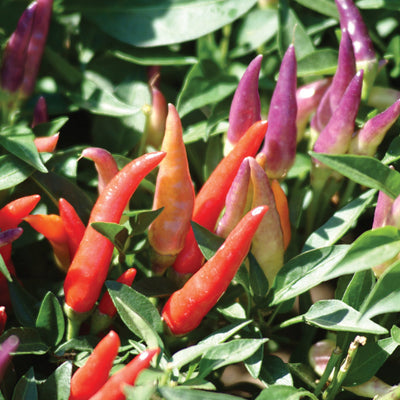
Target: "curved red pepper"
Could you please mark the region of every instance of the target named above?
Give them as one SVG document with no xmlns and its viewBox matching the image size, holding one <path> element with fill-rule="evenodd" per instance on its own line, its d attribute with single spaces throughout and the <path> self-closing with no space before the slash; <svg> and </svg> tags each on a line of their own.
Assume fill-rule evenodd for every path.
<svg viewBox="0 0 400 400">
<path fill-rule="evenodd" d="M 267 121 L 258 121 L 251 126 L 227 156 L 221 161 L 200 190 L 195 199 L 195 203 L 192 220 L 210 230 L 214 230 L 217 220 L 225 204 L 225 198 L 244 158 L 248 156 L 255 156 L 264 138 L 268 125 Z M 203 257 L 195 239 L 192 228 L 186 236 L 184 248 L 178 255 L 173 267 L 175 271 L 182 274 L 195 273 L 201 266 Z"/>
<path fill-rule="evenodd" d="M 126 205 L 141 181 L 150 171 L 158 165 L 165 156 L 164 152 L 154 152 L 142 156 L 132 161 L 123 168 L 109 183 L 100 195 L 91 212 L 89 223 L 78 249 L 69 269 L 64 283 L 65 303 L 69 308 L 78 313 L 85 313 L 92 309 L 98 298 L 103 284 L 106 278 L 114 247 L 110 241 L 89 225 L 94 222 L 109 222 L 118 223 Z"/>
<path fill-rule="evenodd" d="M 226 290 L 249 251 L 252 239 L 260 223 L 268 209 L 268 206 L 259 206 L 247 213 L 228 236 L 223 244 L 211 259 L 197 272 L 189 279 L 181 289 L 173 293 L 165 305 L 162 312 L 162 317 L 174 335 L 186 334 L 196 328 Z"/>
<path fill-rule="evenodd" d="M 160 352 L 159 348 L 147 350 L 137 356 L 124 367 L 113 375 L 95 395 L 90 398 L 90 400 L 125 400 L 126 398 L 124 391 L 125 386 L 134 384 L 140 372 L 149 367 L 150 363 L 154 356 Z"/>
<path fill-rule="evenodd" d="M 59 202 L 59 210 L 60 216 L 67 234 L 67 240 L 71 257 L 71 261 L 76 253 L 85 231 L 85 226 L 72 205 L 66 200 L 60 197 Z"/>
<path fill-rule="evenodd" d="M 120 344 L 120 340 L 118 334 L 111 330 L 96 346 L 84 365 L 75 372 L 71 379 L 69 400 L 88 400 L 106 383 L 115 358 L 116 358 Z"/>
</svg>

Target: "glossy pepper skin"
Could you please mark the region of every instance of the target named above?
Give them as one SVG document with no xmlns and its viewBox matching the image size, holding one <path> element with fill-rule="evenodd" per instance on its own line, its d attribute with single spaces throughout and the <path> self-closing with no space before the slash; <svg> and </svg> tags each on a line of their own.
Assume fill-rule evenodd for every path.
<svg viewBox="0 0 400 400">
<path fill-rule="evenodd" d="M 7 320 L 6 306 L 0 306 L 0 336 L 4 331 Z"/>
<path fill-rule="evenodd" d="M 92 309 L 98 298 L 103 284 L 106 278 L 113 251 L 113 244 L 106 238 L 89 225 L 94 222 L 109 222 L 118 223 L 121 218 L 123 211 L 129 200 L 143 178 L 162 161 L 165 155 L 162 151 L 146 154 L 132 161 L 123 168 L 109 183 L 99 196 L 92 210 L 88 226 L 69 269 L 64 284 L 65 302 L 67 307 L 77 313 L 85 313 Z"/>
<path fill-rule="evenodd" d="M 185 239 L 190 227 L 190 221 L 192 216 L 195 196 L 193 184 L 191 179 L 185 146 L 183 141 L 181 121 L 174 106 L 169 104 L 166 128 L 161 150 L 166 152 L 166 157 L 160 162 L 157 178 L 153 206 L 154 211 L 163 207 L 162 213 L 149 225 L 148 240 L 154 251 L 152 258 L 152 267 L 154 272 L 161 274 L 174 262 L 176 256 L 183 248 Z"/>
<path fill-rule="evenodd" d="M 297 143 L 297 127 L 296 123 L 297 113 L 296 88 L 297 88 L 297 65 L 294 45 L 292 43 L 288 48 L 282 60 L 277 83 L 271 99 L 270 107 L 268 115 L 268 120 L 269 126 L 261 152 L 265 154 L 267 158 L 266 165 L 266 171 L 269 178 L 274 179 L 279 179 L 283 178 L 294 163 Z"/>
<path fill-rule="evenodd" d="M 218 165 L 207 180 L 195 198 L 195 202 L 192 220 L 213 232 L 219 216 L 225 204 L 225 198 L 244 158 L 248 156 L 253 156 L 257 153 L 267 130 L 269 124 L 265 121 L 258 121 L 250 127 L 232 150 Z M 201 266 L 203 257 L 194 236 L 193 230 L 190 228 L 185 240 L 185 244 L 183 249 L 178 255 L 172 268 L 178 273 L 183 274 L 191 274 L 196 272 Z"/>
<path fill-rule="evenodd" d="M 107 382 L 114 361 L 117 355 L 120 344 L 120 340 L 118 334 L 111 330 L 96 346 L 84 365 L 77 370 L 73 375 L 71 380 L 69 400 L 88 400 L 101 389 L 100 388 Z"/>
<path fill-rule="evenodd" d="M 133 386 L 139 374 L 145 369 L 149 367 L 151 361 L 155 355 L 159 354 L 160 348 L 150 349 L 143 352 L 137 356 L 120 370 L 110 377 L 100 390 L 96 394 L 89 399 L 92 400 L 125 400 L 124 388 L 129 385 Z"/>
<path fill-rule="evenodd" d="M 228 128 L 224 154 L 228 154 L 231 149 L 239 140 L 251 125 L 261 120 L 261 108 L 260 99 L 258 91 L 258 83 L 262 60 L 262 55 L 257 55 L 250 63 L 240 81 L 234 95 L 231 106 L 229 116 L 229 128 Z"/>
<path fill-rule="evenodd" d="M 211 259 L 198 271 L 189 279 L 181 289 L 173 293 L 165 305 L 162 312 L 162 317 L 165 322 L 173 334 L 178 335 L 182 335 L 190 332 L 196 328 L 226 290 L 249 251 L 252 239 L 261 221 L 268 209 L 268 206 L 261 206 L 252 210 L 245 215 L 234 229 L 228 236 L 223 244 Z"/>
</svg>

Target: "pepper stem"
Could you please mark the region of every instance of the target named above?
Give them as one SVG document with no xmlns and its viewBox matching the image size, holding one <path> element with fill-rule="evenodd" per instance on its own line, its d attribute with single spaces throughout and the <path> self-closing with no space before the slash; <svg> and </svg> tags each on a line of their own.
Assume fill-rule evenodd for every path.
<svg viewBox="0 0 400 400">
<path fill-rule="evenodd" d="M 79 336 L 80 327 L 83 321 L 87 319 L 91 313 L 93 311 L 85 312 L 81 313 L 74 310 L 69 306 L 66 304 L 64 304 L 64 312 L 67 317 L 68 321 L 67 326 L 67 340 L 70 340 Z"/>
</svg>

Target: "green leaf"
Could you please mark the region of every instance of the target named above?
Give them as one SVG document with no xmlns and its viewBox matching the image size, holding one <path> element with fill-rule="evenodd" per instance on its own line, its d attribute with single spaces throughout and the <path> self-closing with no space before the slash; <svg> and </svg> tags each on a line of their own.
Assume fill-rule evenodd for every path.
<svg viewBox="0 0 400 400">
<path fill-rule="evenodd" d="M 303 77 L 319 75 L 333 75 L 336 71 L 338 59 L 338 53 L 336 50 L 328 49 L 321 49 L 313 52 L 298 60 L 298 65 L 297 74 L 299 77 Z"/>
<path fill-rule="evenodd" d="M 49 346 L 55 346 L 59 344 L 64 336 L 65 328 L 65 324 L 63 311 L 56 297 L 52 292 L 48 292 L 42 302 L 36 321 L 36 327 L 39 331 L 40 335 Z"/>
<path fill-rule="evenodd" d="M 130 217 L 130 224 L 133 230 L 133 235 L 138 235 L 144 233 L 150 224 L 156 219 L 158 215 L 162 212 L 163 208 L 155 210 L 137 210 L 123 213 Z"/>
<path fill-rule="evenodd" d="M 259 378 L 266 386 L 272 385 L 276 385 L 293 386 L 293 379 L 288 368 L 287 364 L 282 361 L 282 359 L 276 356 L 267 354 L 264 358 L 262 366 L 260 373 Z"/>
<path fill-rule="evenodd" d="M 365 300 L 360 311 L 363 315 L 363 318 L 371 318 L 377 315 L 400 311 L 400 288 L 398 284 L 400 277 L 400 261 L 397 261 L 387 269 L 379 279 L 374 287 Z"/>
<path fill-rule="evenodd" d="M 27 134 L 9 135 L 0 135 L 0 144 L 11 153 L 33 167 L 41 172 L 47 173 L 47 169 L 43 163 L 40 157 L 36 147 L 33 140 L 35 136 L 31 133 Z"/>
<path fill-rule="evenodd" d="M 14 313 L 17 319 L 23 326 L 28 327 L 34 327 L 36 319 L 36 313 L 34 307 L 36 303 L 36 299 L 31 296 L 18 282 L 8 282 L 8 285 Z"/>
<path fill-rule="evenodd" d="M 185 65 L 191 65 L 197 63 L 198 59 L 196 57 L 189 55 L 184 55 L 170 50 L 170 49 L 162 47 L 156 49 L 152 48 L 149 49 L 145 48 L 137 48 L 133 47 L 123 51 L 118 49 L 114 50 L 110 50 L 110 53 L 122 60 L 141 65 L 151 66 L 154 65 L 166 66 L 170 65 L 174 66 Z"/>
<path fill-rule="evenodd" d="M 99 339 L 92 336 L 84 336 L 69 340 L 61 344 L 54 352 L 55 356 L 61 357 L 72 350 L 76 351 L 87 352 L 91 352 L 97 344 Z"/>
<path fill-rule="evenodd" d="M 392 141 L 389 146 L 382 160 L 382 164 L 388 165 L 392 164 L 398 160 L 400 159 L 400 137 L 396 136 Z"/>
<path fill-rule="evenodd" d="M 207 350 L 211 349 L 218 344 L 225 342 L 228 339 L 243 328 L 252 322 L 249 320 L 239 323 L 231 324 L 220 329 L 201 341 L 196 345 L 190 346 L 183 349 L 179 351 L 173 355 L 171 363 L 171 367 L 178 369 L 203 355 Z"/>
<path fill-rule="evenodd" d="M 68 400 L 70 395 L 70 383 L 72 371 L 72 362 L 67 361 L 62 364 L 48 377 L 44 383 L 38 386 L 39 398 L 49 400 Z"/>
<path fill-rule="evenodd" d="M 303 251 L 306 251 L 335 244 L 355 223 L 359 217 L 371 203 L 377 190 L 371 190 L 364 193 L 359 197 L 355 199 L 338 211 L 323 225 L 310 235 L 304 246 Z"/>
<path fill-rule="evenodd" d="M 8 282 L 12 282 L 13 280 L 11 275 L 5 263 L 2 255 L 0 253 L 0 273 L 2 273 L 7 280 Z"/>
<path fill-rule="evenodd" d="M 339 276 L 353 273 L 371 268 L 395 257 L 400 251 L 400 235 L 398 230 L 393 227 L 388 226 L 368 231 L 361 235 L 357 239 L 351 246 L 341 245 L 317 249 L 306 252 L 294 258 L 284 265 L 277 275 L 272 290 L 274 297 L 272 305 L 288 300 L 308 290 L 322 282 L 339 277 Z"/>
<path fill-rule="evenodd" d="M 344 257 L 348 250 L 348 245 L 342 245 L 338 246 L 333 246 L 312 250 L 301 254 L 291 260 L 283 266 L 276 276 L 271 292 L 273 295 L 273 299 L 271 305 L 276 305 L 299 295 L 314 287 L 325 280 L 325 274 L 329 271 L 333 270 L 340 260 Z"/>
<path fill-rule="evenodd" d="M 357 7 L 358 7 L 362 9 L 379 9 L 384 8 L 390 10 L 395 10 L 400 11 L 400 0 L 361 0 L 357 2 Z"/>
<path fill-rule="evenodd" d="M 208 375 L 213 371 L 222 367 L 228 365 L 243 361 L 247 359 L 259 349 L 262 345 L 268 341 L 268 338 L 262 339 L 237 339 L 229 342 L 216 345 L 212 348 L 206 351 L 199 364 L 199 376 L 204 377 Z"/>
<path fill-rule="evenodd" d="M 322 300 L 314 303 L 306 313 L 302 315 L 302 317 L 305 323 L 321 328 L 334 331 L 339 331 L 378 334 L 383 334 L 387 333 L 387 329 L 364 317 L 361 322 L 361 313 L 339 300 L 331 299 L 333 300 Z"/>
<path fill-rule="evenodd" d="M 13 394 L 12 400 L 38 400 L 38 396 L 37 385 L 34 375 L 33 367 L 30 367 L 26 374 L 22 376 L 16 385 Z"/>
<path fill-rule="evenodd" d="M 0 190 L 8 189 L 16 186 L 27 179 L 34 172 L 34 168 L 22 161 L 18 158 L 12 155 L 4 155 L 0 157 Z"/>
<path fill-rule="evenodd" d="M 338 11 L 334 3 L 331 2 L 327 0 L 315 0 L 311 1 L 307 0 L 295 0 L 295 1 L 303 6 L 327 16 L 332 17 L 338 20 L 339 16 Z"/>
<path fill-rule="evenodd" d="M 129 236 L 127 228 L 123 226 L 116 223 L 99 222 L 95 222 L 90 224 L 96 231 L 100 233 L 111 241 L 118 251 L 122 253 L 124 250 L 125 244 Z"/>
<path fill-rule="evenodd" d="M 364 271 L 360 271 L 354 274 L 351 280 L 348 284 L 344 293 L 342 297 L 342 301 L 349 305 L 357 310 L 359 310 L 363 302 L 368 295 L 371 291 L 375 283 L 375 279 L 372 270 L 366 270 Z"/>
<path fill-rule="evenodd" d="M 151 400 L 156 390 L 156 389 L 155 385 L 151 383 L 143 385 L 140 385 L 135 382 L 135 386 L 126 386 L 124 389 L 124 393 L 127 397 L 126 396 L 126 400 Z"/>
<path fill-rule="evenodd" d="M 69 119 L 68 117 L 60 117 L 51 121 L 38 124 L 33 129 L 35 136 L 51 136 L 59 132 L 62 127 L 66 124 Z"/>
<path fill-rule="evenodd" d="M 177 109 L 181 118 L 190 112 L 207 105 L 217 103 L 233 93 L 236 89 L 238 83 L 237 78 L 226 74 L 213 60 L 204 59 L 200 61 L 191 68 L 186 77 L 181 91 L 178 97 L 177 104 Z"/>
<path fill-rule="evenodd" d="M 292 400 L 302 400 L 308 398 L 314 400 L 318 400 L 316 396 L 309 392 L 304 389 L 298 389 L 294 387 L 288 386 L 273 385 L 271 387 L 264 389 L 256 399 L 257 400 L 275 400 L 279 399 Z"/>
<path fill-rule="evenodd" d="M 391 332 L 391 336 L 396 342 L 396 343 L 400 344 L 400 328 L 395 325 L 393 325 L 390 334 Z"/>
<path fill-rule="evenodd" d="M 279 17 L 278 44 L 279 52 L 282 58 L 290 44 L 294 43 L 297 59 L 301 59 L 309 54 L 313 53 L 315 49 L 311 39 L 307 34 L 302 23 L 293 10 L 288 6 L 288 0 L 279 0 Z"/>
<path fill-rule="evenodd" d="M 191 125 L 184 133 L 183 139 L 185 144 L 190 144 L 201 140 L 206 141 L 208 137 L 219 134 L 227 132 L 228 128 L 228 121 L 223 121 L 219 123 L 213 128 L 211 133 L 209 132 L 208 127 L 208 121 L 204 121 Z"/>
<path fill-rule="evenodd" d="M 112 281 L 107 281 L 106 286 L 109 292 L 113 302 L 122 320 L 130 330 L 145 341 L 149 347 L 163 347 L 162 342 L 157 332 L 162 332 L 163 326 L 160 315 L 157 310 L 147 297 L 137 292 L 131 288 L 118 282 Z"/>
<path fill-rule="evenodd" d="M 207 391 L 199 390 L 188 389 L 180 387 L 174 387 L 163 386 L 158 388 L 161 395 L 165 400 L 238 400 L 241 398 L 226 394 Z"/>
<path fill-rule="evenodd" d="M 365 346 L 360 346 L 352 362 L 349 370 L 343 382 L 343 386 L 352 386 L 361 384 L 367 381 L 373 377 L 388 358 L 395 351 L 399 344 L 390 337 L 382 339 L 376 342 L 372 338 L 368 338 Z"/>
<path fill-rule="evenodd" d="M 190 221 L 194 232 L 195 238 L 197 242 L 202 253 L 207 260 L 211 258 L 217 251 L 224 241 L 224 239 L 214 234 L 205 228 L 193 221 Z"/>
<path fill-rule="evenodd" d="M 254 256 L 250 252 L 248 256 L 249 260 L 249 281 L 250 287 L 255 303 L 259 304 L 263 302 L 267 295 L 269 287 L 268 281 L 264 273 Z"/>
<path fill-rule="evenodd" d="M 315 158 L 329 167 L 359 184 L 382 191 L 392 198 L 396 198 L 400 193 L 400 173 L 384 165 L 378 160 L 372 157 L 351 155 L 332 155 L 310 152 L 311 156 Z"/>
<path fill-rule="evenodd" d="M 235 42 L 236 47 L 228 53 L 231 58 L 239 57 L 249 53 L 259 48 L 263 44 L 269 41 L 276 35 L 278 27 L 278 15 L 277 10 L 271 9 L 255 9 L 247 13 L 241 21 L 241 25 L 239 27 Z"/>
<path fill-rule="evenodd" d="M 15 335 L 19 338 L 20 342 L 19 346 L 13 354 L 18 355 L 42 355 L 48 353 L 49 347 L 42 340 L 37 329 L 31 328 L 14 327 L 7 330 L 0 338 L 0 342 L 3 342 L 8 336 Z"/>
<path fill-rule="evenodd" d="M 198 38 L 216 30 L 234 21 L 246 12 L 255 4 L 257 0 L 249 0 L 244 2 L 240 0 L 201 0 L 191 1 L 173 0 L 166 2 L 162 0 L 155 0 L 151 1 L 139 0 L 132 2 L 119 0 L 112 3 L 106 0 L 81 2 L 76 0 L 65 2 L 68 11 L 80 12 L 96 23 L 99 28 L 120 41 L 139 47 L 152 47 L 184 42 Z"/>
</svg>

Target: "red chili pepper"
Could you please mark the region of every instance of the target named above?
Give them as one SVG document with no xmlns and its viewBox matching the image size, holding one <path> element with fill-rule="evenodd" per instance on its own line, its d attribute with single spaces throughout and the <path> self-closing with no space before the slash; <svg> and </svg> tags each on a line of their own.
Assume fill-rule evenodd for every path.
<svg viewBox="0 0 400 400">
<path fill-rule="evenodd" d="M 57 264 L 62 270 L 67 271 L 71 261 L 71 257 L 68 242 L 68 236 L 62 220 L 60 216 L 53 214 L 48 215 L 37 214 L 33 215 L 29 215 L 23 219 L 30 224 L 34 229 L 46 237 L 47 238 L 52 247 L 55 258 Z"/>
<path fill-rule="evenodd" d="M 90 400 L 125 400 L 126 398 L 124 391 L 125 386 L 134 384 L 138 376 L 144 369 L 148 368 L 153 357 L 160 352 L 159 348 L 147 350 L 137 356 L 120 370 L 110 377 L 104 385 L 95 395 L 90 398 Z"/>
<path fill-rule="evenodd" d="M 101 299 L 98 306 L 98 310 L 103 314 L 107 315 L 111 318 L 115 316 L 117 311 L 114 305 L 108 292 L 106 292 Z M 125 284 L 131 286 L 135 277 L 137 272 L 135 268 L 130 268 L 123 273 L 117 280 L 117 282 Z"/>
<path fill-rule="evenodd" d="M 20 88 L 21 94 L 27 97 L 33 92 L 36 80 L 45 46 L 51 18 L 53 0 L 37 0 L 37 6 L 35 12 L 31 33 L 26 55 L 24 75 Z"/>
<path fill-rule="evenodd" d="M 268 206 L 261 206 L 252 210 L 245 215 L 234 229 L 228 236 L 223 244 L 211 259 L 197 272 L 189 279 L 181 289 L 173 293 L 165 305 L 162 312 L 162 317 L 174 335 L 186 334 L 196 328 L 226 290 L 249 251 L 252 239 L 260 223 L 268 209 Z"/>
<path fill-rule="evenodd" d="M 195 195 L 189 169 L 185 146 L 183 141 L 181 121 L 175 107 L 170 104 L 166 125 L 166 128 L 161 150 L 166 152 L 166 156 L 160 164 L 157 179 L 153 205 L 153 209 L 165 208 L 149 227 L 148 236 L 149 241 L 154 251 L 152 258 L 152 270 L 160 274 L 173 263 L 177 254 L 182 250 L 186 236 L 190 228 L 190 222 L 193 211 Z"/>
<path fill-rule="evenodd" d="M 57 133 L 53 135 L 48 137 L 37 137 L 34 139 L 34 143 L 38 152 L 46 152 L 50 153 L 54 151 L 57 145 L 59 137 L 59 133 Z"/>
<path fill-rule="evenodd" d="M 84 365 L 75 372 L 71 379 L 69 400 L 88 400 L 106 383 L 115 358 L 116 358 L 120 344 L 120 340 L 118 334 L 111 330 L 96 346 Z"/>
<path fill-rule="evenodd" d="M 103 284 L 106 278 L 114 247 L 110 241 L 89 225 L 94 222 L 109 222 L 118 223 L 129 200 L 143 178 L 158 165 L 165 155 L 162 151 L 143 155 L 127 164 L 109 183 L 100 195 L 91 212 L 89 223 L 75 256 L 68 271 L 64 284 L 65 302 L 68 310 L 77 313 L 85 313 L 92 309 L 98 298 Z"/>
<path fill-rule="evenodd" d="M 115 160 L 111 153 L 106 150 L 102 148 L 94 147 L 90 147 L 83 150 L 82 157 L 92 160 L 95 164 L 95 167 L 98 173 L 98 192 L 101 193 L 113 177 L 118 173 L 119 169 Z"/>
<path fill-rule="evenodd" d="M 273 180 L 271 183 L 271 188 L 273 192 L 276 208 L 280 218 L 280 222 L 283 234 L 284 248 L 286 250 L 290 242 L 291 238 L 291 228 L 289 210 L 288 203 L 286 195 L 277 180 Z"/>
<path fill-rule="evenodd" d="M 261 144 L 267 130 L 268 124 L 266 121 L 259 121 L 251 126 L 227 156 L 221 161 L 200 190 L 195 199 L 195 203 L 192 220 L 210 230 L 214 230 L 218 218 L 225 204 L 225 198 L 244 158 L 248 156 L 254 156 L 257 152 Z M 175 271 L 182 274 L 195 273 L 201 266 L 203 257 L 195 239 L 192 228 L 186 236 L 184 249 L 179 253 L 173 267 Z"/>
<path fill-rule="evenodd" d="M 60 197 L 59 202 L 59 208 L 60 216 L 67 234 L 67 240 L 71 257 L 71 261 L 75 255 L 81 241 L 83 237 L 85 230 L 85 226 L 72 205 L 66 200 Z"/>
<path fill-rule="evenodd" d="M 103 331 L 108 328 L 111 324 L 113 319 L 117 312 L 117 310 L 107 290 L 102 297 L 97 308 L 93 314 L 92 314 L 90 326 L 92 334 L 97 334 Z M 130 268 L 123 273 L 117 280 L 117 282 L 122 283 L 126 285 L 131 286 L 135 277 L 137 272 L 135 268 Z"/>
<path fill-rule="evenodd" d="M 4 331 L 7 319 L 6 307 L 4 306 L 0 306 L 0 336 Z"/>
</svg>

